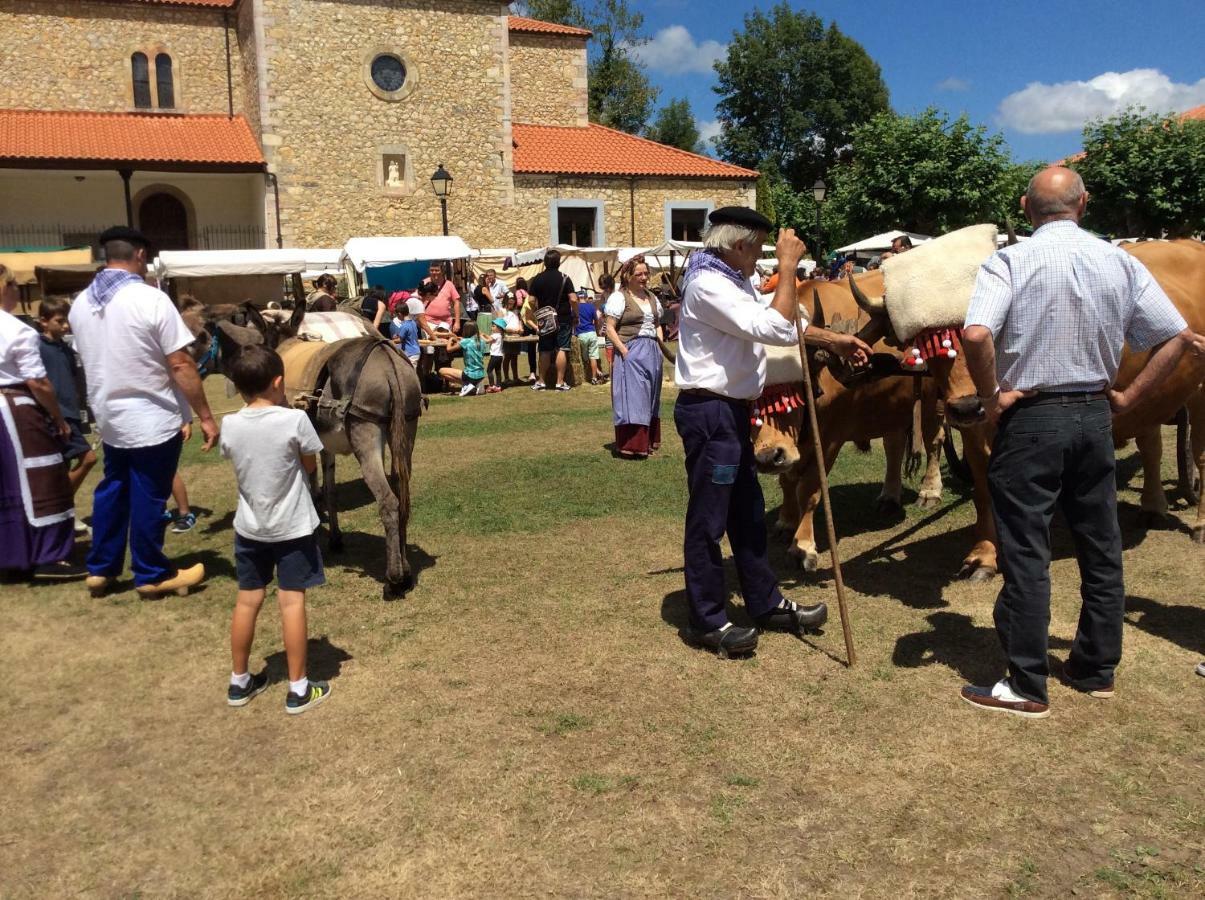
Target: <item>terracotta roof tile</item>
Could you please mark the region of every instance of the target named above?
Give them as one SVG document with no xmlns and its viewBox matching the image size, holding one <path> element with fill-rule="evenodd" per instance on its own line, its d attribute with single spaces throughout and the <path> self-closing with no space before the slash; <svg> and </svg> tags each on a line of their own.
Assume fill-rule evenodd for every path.
<svg viewBox="0 0 1205 900">
<path fill-rule="evenodd" d="M 216 8 L 234 8 L 240 0 L 124 0 L 124 2 L 158 5 L 207 7 Z"/>
<path fill-rule="evenodd" d="M 522 174 L 570 174 L 581 175 L 755 179 L 757 172 L 732 165 L 594 124 L 583 127 L 574 127 L 516 124 L 512 126 L 514 144 L 514 172 Z"/>
<path fill-rule="evenodd" d="M 1180 116 L 1180 121 L 1193 120 L 1205 120 L 1205 105 L 1201 105 L 1193 108 L 1187 111 Z"/>
<path fill-rule="evenodd" d="M 155 168 L 194 168 L 255 170 L 264 167 L 264 158 L 246 120 L 239 116 L 231 118 L 221 115 L 186 115 L 155 113 L 105 113 L 62 111 L 0 110 L 0 162 L 26 161 L 48 165 L 127 163 Z"/>
<path fill-rule="evenodd" d="M 560 35 L 588 38 L 593 34 L 590 30 L 518 16 L 510 16 L 508 20 L 509 30 L 513 32 Z"/>
</svg>

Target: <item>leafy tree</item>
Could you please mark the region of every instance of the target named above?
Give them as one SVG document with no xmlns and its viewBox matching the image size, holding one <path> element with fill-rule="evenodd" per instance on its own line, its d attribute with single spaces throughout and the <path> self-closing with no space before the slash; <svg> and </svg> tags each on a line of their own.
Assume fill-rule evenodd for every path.
<svg viewBox="0 0 1205 900">
<path fill-rule="evenodd" d="M 1083 131 L 1084 156 L 1072 165 L 1081 175 L 1091 196 L 1085 220 L 1085 226 L 1120 237 L 1182 237 L 1205 232 L 1205 121 L 1181 121 L 1175 116 L 1151 115 L 1139 110 L 1130 110 L 1111 118 L 1089 123 Z"/>
<path fill-rule="evenodd" d="M 643 15 L 630 9 L 626 0 L 598 0 L 589 15 L 596 51 L 588 65 L 588 86 L 589 118 L 594 122 L 634 134 L 643 132 L 658 94 L 641 67 L 630 55 L 630 50 L 647 42 L 641 35 Z"/>
<path fill-rule="evenodd" d="M 537 20 L 584 28 L 588 28 L 587 19 L 580 5 L 574 0 L 528 0 L 523 5 L 525 9 L 523 14 Z"/>
<path fill-rule="evenodd" d="M 674 99 L 661 109 L 648 133 L 649 138 L 660 143 L 697 153 L 701 148 L 700 134 L 688 100 L 684 99 Z"/>
<path fill-rule="evenodd" d="M 770 161 L 796 191 L 808 191 L 816 178 L 826 175 L 848 144 L 854 127 L 889 109 L 888 94 L 879 67 L 858 43 L 841 32 L 834 23 L 827 27 L 816 14 L 795 10 L 782 1 L 767 13 L 757 10 L 745 16 L 743 30 L 734 34 L 726 59 L 717 63 L 717 114 L 723 130 L 717 144 L 719 155 L 728 162 L 759 169 Z"/>
<path fill-rule="evenodd" d="M 951 122 L 945 114 L 931 108 L 916 116 L 879 115 L 854 130 L 852 158 L 835 170 L 826 209 L 827 231 L 841 242 L 894 228 L 934 235 L 975 223 L 1020 221 L 1019 198 L 1026 182 L 1039 165 L 1015 163 L 1011 160 L 1001 134 L 988 134 L 983 126 L 974 126 L 965 114 Z"/>
</svg>

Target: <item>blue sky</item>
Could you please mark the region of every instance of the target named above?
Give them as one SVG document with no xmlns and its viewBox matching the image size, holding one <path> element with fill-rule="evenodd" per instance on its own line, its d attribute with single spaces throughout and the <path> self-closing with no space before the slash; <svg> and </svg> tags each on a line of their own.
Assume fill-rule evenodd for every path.
<svg viewBox="0 0 1205 900">
<path fill-rule="evenodd" d="M 954 115 L 964 112 L 993 131 L 1002 131 L 1017 159 L 1053 160 L 1079 150 L 1082 121 L 1134 103 L 1161 109 L 1183 109 L 1205 104 L 1205 4 L 1200 0 L 1157 0 L 1153 2 L 997 0 L 914 0 L 907 2 L 814 0 L 793 6 L 813 11 L 860 42 L 881 67 L 894 111 L 909 114 L 933 105 Z M 654 40 L 642 50 L 649 75 L 661 90 L 659 102 L 686 96 L 705 133 L 715 118 L 714 74 L 708 63 L 718 57 L 750 9 L 770 9 L 771 0 L 642 0 L 632 5 L 645 14 L 646 33 Z"/>
</svg>

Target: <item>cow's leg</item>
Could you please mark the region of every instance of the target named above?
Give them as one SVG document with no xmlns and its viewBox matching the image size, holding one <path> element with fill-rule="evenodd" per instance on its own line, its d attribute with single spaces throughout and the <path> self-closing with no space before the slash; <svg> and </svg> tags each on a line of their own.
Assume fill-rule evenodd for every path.
<svg viewBox="0 0 1205 900">
<path fill-rule="evenodd" d="M 987 470 L 990 457 L 990 445 L 982 427 L 963 431 L 963 455 L 972 472 L 976 521 L 974 529 L 974 545 L 963 561 L 958 574 L 958 578 L 967 578 L 973 581 L 985 581 L 997 574 L 997 535 L 987 480 Z"/>
<path fill-rule="evenodd" d="M 1168 505 L 1161 478 L 1162 450 L 1162 437 L 1159 425 L 1136 434 L 1136 443 L 1140 455 L 1143 474 L 1143 483 L 1140 502 L 1143 524 L 1147 527 L 1160 527 L 1166 520 Z"/>
<path fill-rule="evenodd" d="M 336 455 L 323 449 L 320 456 L 322 468 L 322 489 L 323 503 L 327 517 L 328 535 L 328 548 L 330 552 L 337 553 L 343 551 L 343 539 L 338 521 L 336 493 Z"/>
<path fill-rule="evenodd" d="M 791 472 L 786 472 L 779 475 L 779 481 L 783 499 L 774 528 L 777 532 L 785 534 L 793 534 L 798 527 L 800 519 L 800 511 L 796 487 L 797 479 Z"/>
<path fill-rule="evenodd" d="M 918 494 L 917 505 L 922 508 L 930 509 L 941 506 L 943 488 L 940 465 L 944 436 L 944 431 L 940 417 L 933 411 L 922 416 L 922 435 L 926 456 L 926 466 Z"/>
<path fill-rule="evenodd" d="M 884 481 L 881 491 L 876 501 L 876 511 L 881 515 L 894 518 L 903 515 L 902 498 L 902 474 L 904 458 L 907 448 L 907 432 L 896 430 L 884 434 L 882 439 L 886 458 Z"/>
<path fill-rule="evenodd" d="M 384 466 L 383 457 L 387 426 L 349 417 L 347 427 L 352 450 L 360 466 L 363 480 L 375 498 L 383 527 L 386 549 L 386 581 L 383 591 L 384 599 L 391 599 L 404 593 L 405 569 L 399 531 L 400 517 L 400 505 Z"/>
<path fill-rule="evenodd" d="M 814 514 L 820 500 L 820 489 L 819 478 L 815 461 L 811 459 L 812 453 L 801 453 L 801 462 L 795 467 L 798 474 L 797 487 L 798 503 L 801 514 L 800 522 L 788 553 L 797 560 L 803 571 L 815 572 L 819 565 L 819 557 L 815 542 L 814 525 Z M 841 443 L 828 443 L 824 449 L 826 473 L 830 471 L 841 448 Z"/>
<path fill-rule="evenodd" d="M 1197 544 L 1205 544 L 1205 390 L 1200 390 L 1188 401 L 1191 433 L 1191 447 L 1198 480 L 1197 490 L 1198 504 L 1195 521 L 1192 527 L 1192 537 Z"/>
</svg>

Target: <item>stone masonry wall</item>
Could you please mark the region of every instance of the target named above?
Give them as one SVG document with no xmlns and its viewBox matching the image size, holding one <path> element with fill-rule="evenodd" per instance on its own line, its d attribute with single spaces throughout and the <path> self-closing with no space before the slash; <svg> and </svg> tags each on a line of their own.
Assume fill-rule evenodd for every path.
<svg viewBox="0 0 1205 900">
<path fill-rule="evenodd" d="M 584 127 L 588 122 L 587 71 L 586 41 L 580 38 L 512 32 L 510 36 L 510 69 L 512 89 L 512 117 L 514 122 L 526 124 L 541 124 Z"/>
<path fill-rule="evenodd" d="M 351 3 L 328 0 L 259 0 L 266 58 L 264 148 L 281 185 L 282 225 L 286 246 L 339 245 L 351 236 L 440 234 L 440 207 L 431 189 L 430 176 L 441 162 L 454 179 L 449 206 L 450 230 L 472 243 L 488 240 L 512 193 L 505 64 L 507 6 L 497 0 L 449 0 L 435 4 L 422 0 L 381 0 Z M 367 84 L 367 62 L 379 50 L 400 54 L 407 67 L 408 95 L 399 100 L 380 99 Z M 405 188 L 387 190 L 382 183 L 382 151 L 406 156 Z"/>
<path fill-rule="evenodd" d="M 129 62 L 132 52 L 163 48 L 175 61 L 175 111 L 189 113 L 225 113 L 228 109 L 226 53 L 222 11 L 213 9 L 162 6 L 155 4 L 109 3 L 93 0 L 0 0 L 0 108 L 63 110 L 124 111 L 134 110 Z M 245 112 L 240 107 L 242 70 L 234 59 L 236 113 Z"/>
<path fill-rule="evenodd" d="M 635 240 L 632 239 L 631 186 L 628 178 L 587 178 L 571 176 L 532 176 L 516 175 L 515 180 L 515 210 L 504 218 L 505 240 L 501 233 L 495 246 L 512 246 L 522 250 L 546 245 L 550 238 L 550 203 L 557 199 L 601 200 L 603 204 L 604 224 L 603 242 L 609 246 L 653 246 L 665 241 L 665 202 L 710 202 L 716 207 L 731 205 L 755 206 L 755 190 L 753 181 L 646 178 L 635 179 Z"/>
</svg>

